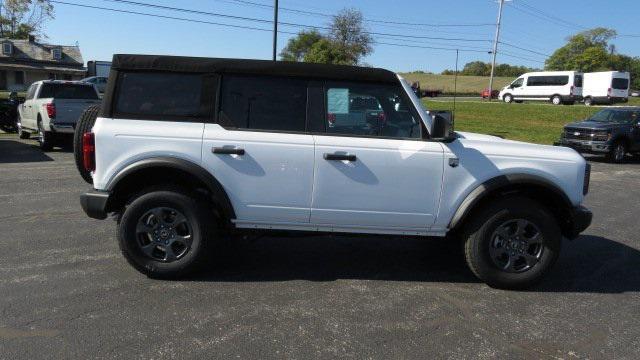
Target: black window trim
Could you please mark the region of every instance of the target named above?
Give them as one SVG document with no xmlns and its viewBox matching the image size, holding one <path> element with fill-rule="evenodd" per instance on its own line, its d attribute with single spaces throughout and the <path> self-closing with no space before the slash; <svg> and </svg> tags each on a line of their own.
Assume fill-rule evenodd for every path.
<svg viewBox="0 0 640 360">
<path fill-rule="evenodd" d="M 207 109 L 206 113 L 199 116 L 167 115 L 152 115 L 132 113 L 119 112 L 116 105 L 121 91 L 122 77 L 128 73 L 136 73 L 159 74 L 163 73 L 172 74 L 179 74 L 198 75 L 202 76 L 203 86 L 202 92 L 204 96 L 207 77 L 211 77 L 218 78 L 218 89 L 219 87 L 219 74 L 213 73 L 204 73 L 184 72 L 148 70 L 125 70 L 123 71 L 117 71 L 117 75 L 115 79 L 115 86 L 113 91 L 113 95 L 110 100 L 110 117 L 118 119 L 155 121 L 164 122 L 177 122 L 200 123 L 211 123 L 212 117 L 211 112 L 218 94 L 210 94 L 201 98 L 201 102 L 200 106 Z"/>
</svg>

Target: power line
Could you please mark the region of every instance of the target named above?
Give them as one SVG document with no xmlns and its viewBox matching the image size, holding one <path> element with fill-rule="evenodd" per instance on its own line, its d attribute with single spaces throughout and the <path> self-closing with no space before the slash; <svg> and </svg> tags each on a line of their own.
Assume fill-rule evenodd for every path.
<svg viewBox="0 0 640 360">
<path fill-rule="evenodd" d="M 127 4 L 131 5 L 188 13 L 218 17 L 232 18 L 240 20 L 250 21 L 264 23 L 271 23 L 270 20 L 224 14 L 212 12 L 197 10 L 182 8 L 172 7 L 154 4 L 127 0 L 102 0 L 104 1 Z M 490 40 L 484 39 L 452 38 L 444 37 L 437 37 L 388 33 L 381 32 L 363 31 L 365 33 L 371 35 L 389 36 L 394 37 L 419 39 L 440 40 L 466 42 L 487 42 Z M 326 26 L 320 26 L 286 22 L 278 22 L 281 25 L 304 28 L 326 30 L 331 30 L 331 28 Z M 60 1 L 56 1 L 55 2 L 60 3 Z"/>
<path fill-rule="evenodd" d="M 526 8 L 543 16 L 560 23 L 563 23 L 574 28 L 582 30 L 586 30 L 587 29 L 583 26 L 579 25 L 566 20 L 547 13 L 529 4 L 524 0 L 519 0 L 521 4 L 520 6 L 524 6 Z"/>
<path fill-rule="evenodd" d="M 521 50 L 529 52 L 533 54 L 539 55 L 547 57 L 550 57 L 551 55 L 539 52 L 521 47 L 506 42 L 500 41 L 501 44 Z"/>
<path fill-rule="evenodd" d="M 241 25 L 222 23 L 187 18 L 172 16 L 162 15 L 122 9 L 117 9 L 92 5 L 80 4 L 56 0 L 51 0 L 52 3 L 71 6 L 121 13 L 136 15 L 181 21 L 227 27 L 249 30 L 268 32 L 272 32 L 272 30 L 270 29 Z M 394 44 L 374 41 L 375 44 L 395 46 L 409 48 L 417 48 L 454 51 L 458 49 L 461 51 L 470 52 L 478 52 L 482 53 L 487 52 L 481 50 L 461 48 L 424 46 L 401 44 Z M 278 30 L 278 33 L 297 35 L 297 33 Z"/>
</svg>

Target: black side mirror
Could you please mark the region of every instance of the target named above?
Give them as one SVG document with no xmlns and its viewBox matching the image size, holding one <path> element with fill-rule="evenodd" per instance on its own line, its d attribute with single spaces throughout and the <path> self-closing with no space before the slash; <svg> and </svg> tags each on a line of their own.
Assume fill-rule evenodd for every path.
<svg viewBox="0 0 640 360">
<path fill-rule="evenodd" d="M 454 138 L 453 119 L 453 113 L 450 111 L 432 111 L 431 113 L 433 116 L 433 129 L 431 137 L 435 139 L 442 139 L 446 140 Z"/>
</svg>

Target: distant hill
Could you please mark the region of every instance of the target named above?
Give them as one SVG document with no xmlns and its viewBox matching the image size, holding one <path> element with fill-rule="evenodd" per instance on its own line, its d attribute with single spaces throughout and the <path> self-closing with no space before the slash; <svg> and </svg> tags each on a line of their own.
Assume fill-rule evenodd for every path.
<svg viewBox="0 0 640 360">
<path fill-rule="evenodd" d="M 454 76 L 452 75 L 426 74 L 416 73 L 401 73 L 402 76 L 410 82 L 419 81 L 422 89 L 441 89 L 445 93 L 453 93 L 454 85 Z M 488 88 L 489 82 L 489 78 L 480 76 L 465 76 L 459 75 L 458 77 L 457 92 L 463 94 L 468 93 L 479 94 L 483 89 Z M 515 77 L 494 77 L 494 89 L 500 89 L 515 79 Z"/>
</svg>

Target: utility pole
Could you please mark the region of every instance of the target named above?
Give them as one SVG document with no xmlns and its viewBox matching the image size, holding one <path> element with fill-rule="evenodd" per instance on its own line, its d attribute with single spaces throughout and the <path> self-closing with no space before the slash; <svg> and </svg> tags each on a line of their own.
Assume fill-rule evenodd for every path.
<svg viewBox="0 0 640 360">
<path fill-rule="evenodd" d="M 493 82 L 495 70 L 497 51 L 499 40 L 501 22 L 503 7 L 505 0 L 499 0 L 499 9 L 497 21 L 496 26 L 496 30 L 493 48 L 492 53 L 492 64 L 490 77 L 489 90 L 489 101 L 493 100 L 492 99 Z"/>
<path fill-rule="evenodd" d="M 272 60 L 276 62 L 277 50 L 277 43 L 278 23 L 278 0 L 274 0 L 274 20 L 273 41 L 273 53 Z"/>
</svg>

